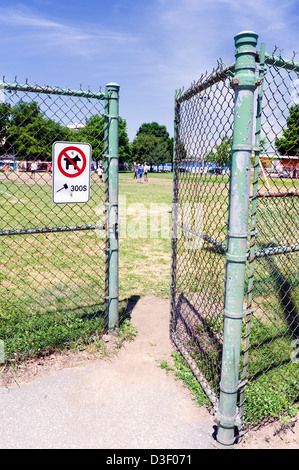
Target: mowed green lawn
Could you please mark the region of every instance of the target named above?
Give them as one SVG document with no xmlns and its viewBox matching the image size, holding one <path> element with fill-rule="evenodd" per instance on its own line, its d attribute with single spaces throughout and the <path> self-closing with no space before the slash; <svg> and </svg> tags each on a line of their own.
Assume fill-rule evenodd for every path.
<svg viewBox="0 0 299 470">
<path fill-rule="evenodd" d="M 169 297 L 170 289 L 171 220 L 172 184 L 172 175 L 163 174 L 149 176 L 149 182 L 137 183 L 132 174 L 120 174 L 120 205 L 119 209 L 120 227 L 120 298 L 126 298 L 133 295 L 143 296 L 149 294 L 165 297 Z"/>
</svg>

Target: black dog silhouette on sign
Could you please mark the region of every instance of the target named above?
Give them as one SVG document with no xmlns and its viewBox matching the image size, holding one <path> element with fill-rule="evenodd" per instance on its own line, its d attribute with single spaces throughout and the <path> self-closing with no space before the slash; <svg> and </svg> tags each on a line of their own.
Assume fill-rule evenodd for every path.
<svg viewBox="0 0 299 470">
<path fill-rule="evenodd" d="M 64 158 L 64 160 L 66 163 L 66 170 L 69 170 L 69 166 L 71 165 L 75 168 L 77 168 L 77 163 L 81 161 L 81 159 L 77 154 L 74 158 L 68 157 L 70 158 Z"/>
</svg>

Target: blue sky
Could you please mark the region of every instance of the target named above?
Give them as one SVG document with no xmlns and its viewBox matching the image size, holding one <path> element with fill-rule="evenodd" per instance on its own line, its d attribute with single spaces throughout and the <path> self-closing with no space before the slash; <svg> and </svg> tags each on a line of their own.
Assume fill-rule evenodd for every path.
<svg viewBox="0 0 299 470">
<path fill-rule="evenodd" d="M 205 72 L 213 69 L 220 57 L 226 66 L 234 61 L 234 35 L 245 30 L 252 30 L 259 34 L 259 44 L 265 41 L 267 53 L 272 53 L 276 46 L 283 51 L 283 57 L 291 60 L 294 51 L 298 51 L 297 61 L 299 61 L 299 0 L 144 0 L 117 0 L 113 1 L 93 0 L 30 0 L 24 1 L 0 0 L 1 59 L 0 77 L 5 76 L 7 81 L 14 81 L 15 75 L 21 84 L 27 79 L 29 84 L 57 86 L 78 89 L 81 83 L 84 90 L 90 87 L 93 92 L 111 82 L 120 83 L 120 114 L 127 122 L 128 134 L 132 142 L 141 123 L 155 121 L 166 126 L 169 133 L 173 135 L 173 102 L 175 89 L 188 86 Z"/>
</svg>

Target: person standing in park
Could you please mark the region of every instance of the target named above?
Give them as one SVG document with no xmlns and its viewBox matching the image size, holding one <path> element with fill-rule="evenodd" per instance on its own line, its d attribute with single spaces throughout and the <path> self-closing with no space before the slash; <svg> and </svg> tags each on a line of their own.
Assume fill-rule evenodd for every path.
<svg viewBox="0 0 299 470">
<path fill-rule="evenodd" d="M 6 178 L 8 178 L 9 170 L 9 166 L 6 162 L 4 165 L 4 173 Z"/>
<path fill-rule="evenodd" d="M 35 178 L 35 174 L 37 170 L 37 164 L 36 162 L 32 162 L 31 165 L 31 175 L 34 180 Z"/>
<path fill-rule="evenodd" d="M 147 174 L 148 176 L 149 166 L 148 168 L 146 161 L 144 164 L 144 182 L 148 182 L 148 178 Z"/>
<path fill-rule="evenodd" d="M 98 175 L 99 177 L 99 179 L 102 183 L 103 179 L 102 177 L 103 173 L 103 169 L 100 165 L 97 170 Z"/>
<path fill-rule="evenodd" d="M 143 169 L 142 164 L 141 166 L 139 163 L 137 172 L 138 178 L 137 182 L 141 182 L 140 183 L 142 182 Z"/>
</svg>

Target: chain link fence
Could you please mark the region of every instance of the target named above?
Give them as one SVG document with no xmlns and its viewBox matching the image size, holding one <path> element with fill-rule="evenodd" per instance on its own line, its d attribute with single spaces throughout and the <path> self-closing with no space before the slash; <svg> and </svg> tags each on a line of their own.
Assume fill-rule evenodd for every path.
<svg viewBox="0 0 299 470">
<path fill-rule="evenodd" d="M 238 90 L 242 88 L 235 74 L 236 63 L 226 68 L 220 65 L 211 75 L 204 75 L 186 91 L 177 91 L 175 99 L 175 166 L 173 196 L 173 222 L 170 332 L 172 340 L 187 362 L 210 399 L 213 409 L 225 428 L 237 429 L 234 440 L 252 428 L 279 419 L 292 419 L 298 411 L 299 292 L 298 288 L 299 186 L 299 133 L 298 64 L 265 54 L 264 44 L 255 56 L 256 62 L 253 75 L 256 85 L 253 89 L 253 125 L 251 146 L 234 146 L 234 112 L 238 120 Z M 250 176 L 249 212 L 246 260 L 228 253 L 229 236 L 241 241 L 242 235 L 228 232 L 229 217 L 234 217 L 230 204 L 230 197 L 234 192 L 231 168 L 233 152 L 250 152 L 252 156 Z M 237 385 L 225 386 L 223 379 L 226 370 L 223 364 L 225 325 L 225 317 L 234 324 L 241 320 L 240 357 L 238 366 L 238 345 L 227 348 L 235 355 L 231 360 L 236 363 Z M 246 263 L 245 288 L 230 285 L 231 279 L 227 272 L 227 262 Z M 243 311 L 238 314 L 225 310 L 225 298 L 235 288 L 243 298 Z M 218 411 L 222 392 L 229 396 L 236 395 L 237 408 L 229 418 Z"/>
<path fill-rule="evenodd" d="M 241 388 L 240 399 L 240 413 L 243 418 L 244 430 L 282 418 L 293 418 L 298 411 L 299 391 L 299 369 L 298 365 L 299 327 L 299 261 L 298 257 L 299 241 L 299 130 L 298 65 L 293 61 L 288 62 L 279 57 L 265 55 L 259 58 L 258 68 L 264 83 L 259 91 L 260 109 L 257 121 L 256 134 L 259 138 L 261 147 L 258 158 L 253 162 L 254 172 L 251 205 L 251 232 L 249 252 L 247 309 L 250 313 L 246 317 L 243 340 L 243 362 L 242 379 L 247 385 Z"/>
<path fill-rule="evenodd" d="M 5 350 L 5 359 L 8 363 L 23 360 L 73 345 L 86 345 L 97 341 L 107 325 L 106 289 L 107 265 L 105 258 L 107 242 L 105 232 L 105 204 L 107 196 L 107 187 L 105 173 L 100 177 L 96 170 L 104 168 L 104 93 L 79 90 L 23 85 L 16 82 L 8 84 L 4 78 L 0 88 L 0 186 L 1 214 L 0 218 L 1 272 L 0 276 L 1 336 Z M 55 141 L 88 142 L 92 147 L 90 202 L 84 204 L 53 204 L 52 199 L 52 146 Z"/>
<path fill-rule="evenodd" d="M 232 137 L 234 92 L 230 85 L 231 71 L 220 66 L 210 75 L 206 74 L 186 91 L 178 91 L 176 97 L 176 134 L 175 157 L 174 194 L 173 202 L 177 206 L 176 217 L 173 221 L 177 231 L 172 241 L 172 301 L 171 336 L 179 350 L 192 366 L 193 370 L 214 405 L 217 401 L 221 367 L 225 268 L 225 251 L 228 211 L 229 179 L 229 159 Z"/>
</svg>

